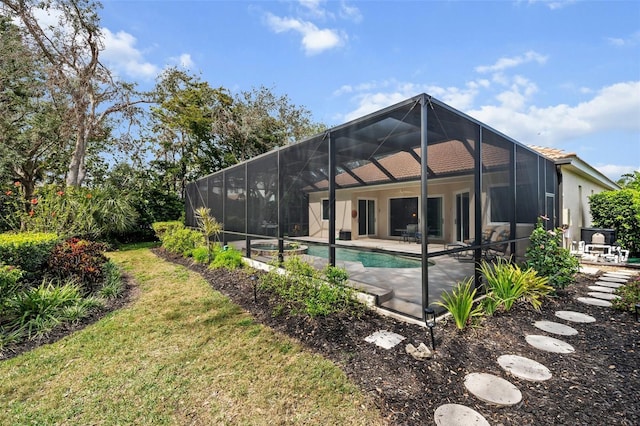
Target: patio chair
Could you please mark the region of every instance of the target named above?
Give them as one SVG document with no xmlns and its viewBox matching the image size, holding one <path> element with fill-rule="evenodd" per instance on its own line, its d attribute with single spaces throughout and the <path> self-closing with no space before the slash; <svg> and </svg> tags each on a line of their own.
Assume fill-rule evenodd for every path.
<svg viewBox="0 0 640 426">
<path fill-rule="evenodd" d="M 571 246 L 570 253 L 574 256 L 580 258 L 585 255 L 585 242 L 583 241 L 573 241 L 572 244 L 572 248 Z"/>
<path fill-rule="evenodd" d="M 498 233 L 495 239 L 491 240 L 492 245 L 484 250 L 484 256 L 487 260 L 491 260 L 495 259 L 499 257 L 506 257 L 506 254 L 509 248 L 509 244 L 508 242 L 510 235 L 510 231 L 505 229 Z"/>
<path fill-rule="evenodd" d="M 604 245 L 605 243 L 605 238 L 604 234 L 597 232 L 592 235 L 591 244 Z"/>
<path fill-rule="evenodd" d="M 408 224 L 405 230 L 402 231 L 402 237 L 404 242 L 409 242 L 413 240 L 414 242 L 418 242 L 419 235 L 418 230 L 418 224 Z"/>
</svg>

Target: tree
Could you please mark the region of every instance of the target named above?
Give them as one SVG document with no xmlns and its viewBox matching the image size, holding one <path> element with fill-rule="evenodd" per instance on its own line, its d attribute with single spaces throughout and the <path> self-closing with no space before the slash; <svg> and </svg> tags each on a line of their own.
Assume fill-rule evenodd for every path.
<svg viewBox="0 0 640 426">
<path fill-rule="evenodd" d="M 277 96 L 271 90 L 263 86 L 249 91 L 241 92 L 235 97 L 232 109 L 220 111 L 226 115 L 218 117 L 215 123 L 216 129 L 228 150 L 230 155 L 231 164 L 244 161 L 277 147 L 301 141 L 305 138 L 324 131 L 326 126 L 311 122 L 310 112 L 304 108 L 292 104 L 287 96 Z"/>
<path fill-rule="evenodd" d="M 637 190 L 635 191 L 640 191 L 640 170 L 637 170 L 632 173 L 623 174 L 617 183 L 621 188 L 630 189 Z"/>
<path fill-rule="evenodd" d="M 61 160 L 69 157 L 66 150 L 69 134 L 64 118 L 68 111 L 66 102 L 55 94 L 46 92 L 44 64 L 25 44 L 17 26 L 11 23 L 8 17 L 0 16 L 0 111 L 0 174 L 2 181 L 21 182 L 20 188 L 25 201 L 30 200 L 33 196 L 37 182 L 44 179 L 46 173 L 57 170 Z"/>
<path fill-rule="evenodd" d="M 100 53 L 103 48 L 99 17 L 97 11 L 101 5 L 91 0 L 2 0 L 3 12 L 19 20 L 24 38 L 46 63 L 46 79 L 50 92 L 66 96 L 69 105 L 68 124 L 73 133 L 73 148 L 70 155 L 66 179 L 67 185 L 80 186 L 86 177 L 86 159 L 91 143 L 96 140 L 105 140 L 105 135 L 101 133 L 107 128 L 105 122 L 111 116 L 119 114 L 128 119 L 133 119 L 139 110 L 136 106 L 146 100 L 133 98 L 137 95 L 132 84 L 116 80 L 110 71 L 99 60 Z M 38 11 L 44 11 L 58 17 L 57 25 L 46 26 L 36 18 Z"/>
<path fill-rule="evenodd" d="M 219 110 L 228 108 L 233 100 L 224 88 L 215 89 L 195 76 L 174 68 L 162 72 L 153 94 L 157 105 L 151 108 L 152 130 L 156 140 L 156 160 L 152 162 L 153 167 L 164 173 L 167 186 L 182 196 L 187 182 L 207 174 L 220 167 L 224 149 L 213 131 L 213 122 Z"/>
<path fill-rule="evenodd" d="M 161 222 L 179 219 L 184 212 L 184 204 L 175 192 L 164 187 L 160 176 L 153 170 L 146 167 L 139 167 L 126 163 L 117 163 L 106 175 L 106 180 L 99 185 L 112 188 L 120 188 L 123 195 L 127 197 L 137 212 L 137 224 L 136 229 L 125 234 L 115 236 L 122 242 L 131 241 L 147 240 L 154 237 L 151 225 L 155 222 Z"/>
</svg>

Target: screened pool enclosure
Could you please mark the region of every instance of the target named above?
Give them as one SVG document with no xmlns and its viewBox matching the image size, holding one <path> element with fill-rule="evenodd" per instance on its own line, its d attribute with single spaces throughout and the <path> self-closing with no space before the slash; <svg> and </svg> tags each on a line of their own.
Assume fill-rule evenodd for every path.
<svg viewBox="0 0 640 426">
<path fill-rule="evenodd" d="M 188 225 L 197 226 L 194 210 L 201 206 L 209 207 L 213 216 L 223 224 L 223 242 L 241 249 L 247 257 L 264 260 L 296 253 L 319 267 L 330 264 L 347 268 L 352 285 L 372 296 L 379 307 L 417 318 L 423 318 L 425 309 L 459 282 L 473 276 L 479 286 L 482 279 L 476 271 L 476 264 L 484 259 L 491 260 L 500 257 L 522 259 L 530 234 L 541 214 L 549 218 L 549 226 L 556 226 L 557 178 L 555 164 L 527 147 L 425 94 L 328 130 L 306 140 L 277 149 L 189 184 L 186 197 L 186 220 Z"/>
</svg>

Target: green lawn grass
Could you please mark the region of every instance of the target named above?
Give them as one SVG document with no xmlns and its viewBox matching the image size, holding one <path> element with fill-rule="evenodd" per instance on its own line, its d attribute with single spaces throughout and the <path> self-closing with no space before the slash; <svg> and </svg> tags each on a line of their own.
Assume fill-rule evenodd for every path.
<svg viewBox="0 0 640 426">
<path fill-rule="evenodd" d="M 212 290 L 200 276 L 183 267 L 164 262 L 143 247 L 111 253 L 109 257 L 134 276 L 140 291 L 130 306 L 113 313 L 87 328 L 55 343 L 0 363 L 0 424 L 101 424 L 188 424 L 198 425 L 327 424 L 372 425 L 385 423 L 373 405 L 334 364 L 301 348 L 296 342 L 255 322 L 252 317 L 219 293 Z"/>
</svg>

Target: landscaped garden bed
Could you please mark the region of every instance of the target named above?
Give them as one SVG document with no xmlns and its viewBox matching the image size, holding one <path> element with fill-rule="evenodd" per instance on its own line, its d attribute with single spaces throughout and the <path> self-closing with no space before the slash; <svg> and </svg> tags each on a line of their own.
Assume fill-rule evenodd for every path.
<svg viewBox="0 0 640 426">
<path fill-rule="evenodd" d="M 158 248 L 155 253 L 166 259 L 186 266 L 201 273 L 215 290 L 219 290 L 252 314 L 257 320 L 300 341 L 309 348 L 336 362 L 361 388 L 375 396 L 377 403 L 392 424 L 429 424 L 437 407 L 446 403 L 458 403 L 472 407 L 485 416 L 490 423 L 509 425 L 607 424 L 632 425 L 640 423 L 640 400 L 636 384 L 640 379 L 640 326 L 630 313 L 582 304 L 575 298 L 588 292 L 587 286 L 596 282 L 595 276 L 579 274 L 575 283 L 560 291 L 557 296 L 546 300 L 539 313 L 528 306 L 516 304 L 509 312 L 498 313 L 461 333 L 451 319 L 439 321 L 435 329 L 436 353 L 432 360 L 418 361 L 405 353 L 405 344 L 431 343 L 426 328 L 397 321 L 370 311 L 357 318 L 342 314 L 312 317 L 305 315 L 274 315 L 277 306 L 282 303 L 275 295 L 259 291 L 254 302 L 253 283 L 248 274 L 241 270 L 211 269 Z M 596 323 L 571 325 L 579 331 L 578 335 L 563 338 L 577 349 L 573 354 L 557 354 L 540 351 L 526 344 L 525 334 L 539 334 L 533 323 L 540 320 L 559 321 L 554 314 L 558 310 L 574 310 L 596 317 Z M 499 408 L 483 403 L 467 392 L 463 384 L 465 374 L 485 371 L 507 378 L 523 392 L 523 401 L 515 406 Z M 507 376 L 497 363 L 497 357 L 505 354 L 514 354 L 532 358 L 548 367 L 554 375 L 550 380 L 538 383 Z M 407 338 L 393 349 L 386 350 L 365 341 L 366 337 L 379 330 L 389 330 Z"/>
</svg>

